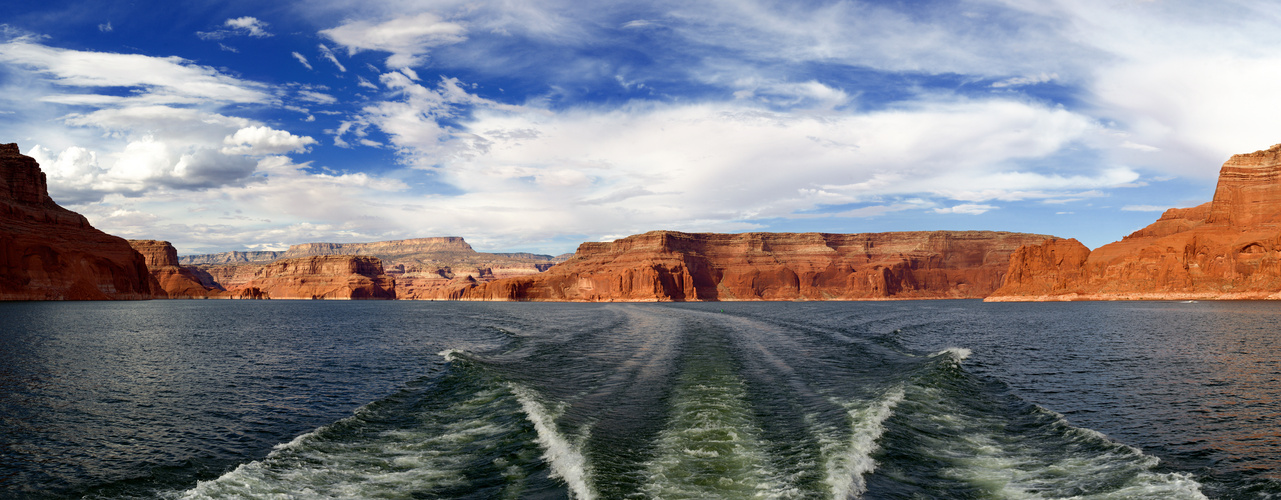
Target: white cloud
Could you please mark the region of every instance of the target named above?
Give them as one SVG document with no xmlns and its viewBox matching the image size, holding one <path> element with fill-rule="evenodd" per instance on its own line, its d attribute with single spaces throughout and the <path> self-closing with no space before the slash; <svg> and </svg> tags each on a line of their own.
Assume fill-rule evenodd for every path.
<svg viewBox="0 0 1281 500">
<path fill-rule="evenodd" d="M 466 29 L 462 25 L 444 20 L 432 13 L 422 13 L 416 15 L 400 17 L 377 24 L 367 21 L 352 21 L 337 27 L 320 31 L 321 35 L 348 49 L 349 55 L 368 50 L 392 53 L 386 63 L 391 69 L 421 65 L 431 48 L 464 41 Z"/>
<path fill-rule="evenodd" d="M 997 206 L 981 204 L 961 204 L 946 208 L 935 208 L 933 212 L 941 214 L 956 214 L 979 215 L 998 208 Z"/>
<path fill-rule="evenodd" d="M 111 32 L 114 30 L 110 21 L 106 23 L 97 25 L 100 32 Z"/>
<path fill-rule="evenodd" d="M 239 18 L 227 19 L 224 23 L 224 25 L 238 31 L 243 32 L 249 36 L 256 37 L 268 37 L 273 35 L 264 30 L 268 24 L 250 16 L 245 16 Z"/>
<path fill-rule="evenodd" d="M 305 56 L 295 51 L 291 55 L 297 60 L 305 67 L 309 70 L 313 70 L 314 69 Z"/>
<path fill-rule="evenodd" d="M 221 25 L 229 29 L 195 33 L 200 38 L 206 40 L 219 40 L 233 36 L 246 36 L 260 38 L 274 36 L 265 30 L 268 24 L 256 18 L 248 16 L 237 18 L 229 18 Z"/>
<path fill-rule="evenodd" d="M 327 105 L 337 103 L 338 99 L 331 95 L 313 91 L 306 90 L 298 91 L 298 97 L 302 100 L 318 104 Z"/>
<path fill-rule="evenodd" d="M 197 65 L 181 57 L 154 57 L 142 55 L 70 50 L 50 47 L 34 43 L 24 37 L 0 45 L 0 62 L 22 67 L 49 77 L 53 84 L 64 87 L 120 87 L 133 88 L 139 91 L 131 97 L 100 96 L 104 99 L 162 102 L 215 102 L 264 103 L 272 100 L 264 85 L 241 80 L 224 74 L 212 68 Z M 91 92 L 80 95 L 97 96 Z"/>
<path fill-rule="evenodd" d="M 378 86 L 361 76 L 357 76 L 358 86 L 368 88 L 375 90 L 378 90 Z"/>
<path fill-rule="evenodd" d="M 991 85 L 994 88 L 1016 87 L 1020 86 L 1040 84 L 1049 82 L 1060 78 L 1056 73 L 1047 73 L 1043 72 L 1037 75 L 1010 78 L 996 82 Z"/>
<path fill-rule="evenodd" d="M 1106 189 L 1134 181 L 1139 175 L 1124 167 L 1105 167 L 1068 175 L 1018 166 L 1023 160 L 1048 157 L 1082 141 L 1091 141 L 1102 132 L 1089 118 L 1061 109 L 1013 100 L 912 103 L 888 110 L 859 114 L 810 111 L 771 111 L 754 104 L 722 103 L 657 104 L 633 103 L 618 109 L 575 108 L 555 113 L 539 107 L 503 105 L 471 95 L 460 81 L 446 78 L 433 88 L 422 86 L 397 71 L 382 75 L 382 83 L 400 98 L 367 106 L 359 118 L 336 131 L 336 140 L 354 136 L 361 127 L 386 133 L 407 162 L 429 170 L 464 193 L 447 199 L 449 226 L 465 234 L 492 237 L 498 235 L 611 234 L 662 227 L 720 231 L 759 228 L 755 220 L 774 218 L 867 217 L 903 210 L 977 214 L 997 208 L 989 200 L 1053 199 L 1080 195 L 1082 189 Z M 853 203 L 873 203 L 863 208 L 832 213 L 813 212 L 824 207 Z M 442 125 L 462 119 L 460 128 Z M 425 206 L 426 214 L 446 214 Z"/>
<path fill-rule="evenodd" d="M 321 55 L 332 63 L 342 72 L 346 72 L 347 70 L 345 66 L 338 60 L 329 47 L 324 44 L 319 44 L 318 47 L 320 49 Z"/>
<path fill-rule="evenodd" d="M 239 129 L 235 133 L 224 138 L 223 143 L 228 146 L 221 149 L 222 153 L 230 155 L 277 155 L 286 153 L 306 151 L 308 146 L 318 143 L 311 137 L 293 135 L 285 131 L 272 129 L 264 126 L 254 126 Z"/>
</svg>

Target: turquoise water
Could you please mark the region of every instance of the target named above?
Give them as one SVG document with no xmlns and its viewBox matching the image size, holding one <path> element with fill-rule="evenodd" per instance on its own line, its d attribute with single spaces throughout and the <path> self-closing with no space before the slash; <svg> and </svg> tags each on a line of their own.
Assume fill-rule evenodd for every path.
<svg viewBox="0 0 1281 500">
<path fill-rule="evenodd" d="M 977 301 L 637 304 L 225 301 L 0 303 L 0 498 L 699 498 L 1281 498 L 1280 356 L 1276 339 L 1281 305 L 1262 303 L 1165 303 L 985 304 Z"/>
</svg>

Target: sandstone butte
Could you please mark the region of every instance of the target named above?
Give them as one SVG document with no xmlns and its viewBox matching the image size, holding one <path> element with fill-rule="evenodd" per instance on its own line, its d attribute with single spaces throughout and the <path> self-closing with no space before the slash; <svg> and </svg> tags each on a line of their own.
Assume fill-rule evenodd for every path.
<svg viewBox="0 0 1281 500">
<path fill-rule="evenodd" d="M 1053 239 L 1018 249 L 1012 256 L 1005 283 L 987 301 L 1112 300 L 1281 299 L 1281 144 L 1253 153 L 1233 155 L 1222 167 L 1212 201 L 1196 207 L 1168 209 L 1156 222 L 1118 241 L 1090 251 L 1076 240 Z"/>
<path fill-rule="evenodd" d="M 997 288 L 1009 266 L 1010 255 L 1021 246 L 1043 242 L 1050 236 L 990 231 L 950 231 L 849 234 L 792 233 L 695 234 L 667 231 L 655 231 L 604 243 L 582 243 L 572 258 L 540 274 L 496 280 L 485 283 L 463 283 L 439 290 L 439 295 L 430 298 L 460 300 L 601 301 L 718 301 L 983 298 Z"/>
<path fill-rule="evenodd" d="M 442 295 L 438 290 L 465 283 L 481 283 L 503 278 L 536 274 L 550 268 L 558 259 L 552 256 L 520 253 L 485 253 L 476 251 L 461 237 L 429 237 L 412 239 L 359 243 L 311 243 L 297 244 L 282 252 L 230 252 L 179 257 L 179 261 L 198 274 L 204 286 L 234 289 L 245 287 L 263 267 L 279 259 L 285 259 L 335 255 L 362 255 L 376 257 L 382 261 L 387 275 L 395 280 L 397 298 L 406 299 L 433 298 Z"/>
<path fill-rule="evenodd" d="M 0 300 L 110 300 L 151 298 L 160 287 L 149 273 L 143 256 L 130 247 L 127 241 L 93 228 L 83 216 L 59 206 L 49 197 L 45 176 L 34 159 L 21 154 L 17 144 L 0 144 Z"/>
<path fill-rule="evenodd" d="M 384 272 L 381 262 L 376 257 L 348 255 L 321 255 L 278 259 L 264 265 L 245 267 L 249 274 L 237 286 L 225 287 L 211 280 L 197 268 L 181 265 L 175 248 L 167 241 L 145 240 L 131 240 L 130 244 L 144 256 L 150 272 L 156 279 L 168 298 L 299 299 L 396 299 L 394 280 Z"/>
<path fill-rule="evenodd" d="M 159 285 L 160 290 L 155 295 L 159 298 L 206 298 L 217 295 L 223 290 L 204 286 L 192 270 L 179 265 L 176 249 L 168 241 L 146 240 L 127 240 L 134 249 L 143 256 L 147 268 Z"/>
</svg>

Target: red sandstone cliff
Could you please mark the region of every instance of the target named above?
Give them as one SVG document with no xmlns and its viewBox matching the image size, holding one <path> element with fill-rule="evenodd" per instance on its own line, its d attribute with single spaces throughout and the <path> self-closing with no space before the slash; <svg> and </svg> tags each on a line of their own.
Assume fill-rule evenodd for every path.
<svg viewBox="0 0 1281 500">
<path fill-rule="evenodd" d="M 551 256 L 522 253 L 478 253 L 461 237 L 430 237 L 412 239 L 359 243 L 308 243 L 293 245 L 285 252 L 234 252 L 180 257 L 180 262 L 193 264 L 190 268 L 206 287 L 220 286 L 229 290 L 240 288 L 248 284 L 259 270 L 276 259 L 326 255 L 361 255 L 377 257 L 384 263 L 386 274 L 396 281 L 397 297 L 409 299 L 437 297 L 442 290 L 466 283 L 485 282 L 497 279 L 535 274 L 542 272 L 560 260 Z"/>
<path fill-rule="evenodd" d="M 253 278 L 243 285 L 228 288 L 228 293 L 237 298 L 304 299 L 396 299 L 395 281 L 385 273 L 381 261 L 375 257 L 344 255 L 322 255 L 278 260 L 256 269 Z"/>
<path fill-rule="evenodd" d="M 1050 237 L 1041 235 L 978 231 L 947 231 L 853 234 L 787 233 L 693 234 L 657 230 L 608 243 L 583 243 L 573 257 L 541 274 L 477 283 L 456 284 L 429 298 L 472 300 L 618 301 L 808 300 L 979 298 L 991 293 L 1002 281 L 1011 253 L 1022 245 L 1038 243 Z"/>
<path fill-rule="evenodd" d="M 1213 201 L 1193 208 L 1168 210 L 1156 222 L 1118 241 L 1090 251 L 1074 240 L 1054 240 L 1019 249 L 1012 259 L 1006 282 L 987 301 L 1062 300 L 1171 299 L 1281 299 L 1281 144 L 1266 150 L 1232 156 L 1222 167 Z"/>
<path fill-rule="evenodd" d="M 0 300 L 98 300 L 151 298 L 154 292 L 163 293 L 148 271 L 143 256 L 133 249 L 126 240 L 102 232 L 92 227 L 83 216 L 58 206 L 48 195 L 46 177 L 33 158 L 20 154 L 17 144 L 0 144 Z"/>
<path fill-rule="evenodd" d="M 164 294 L 167 298 L 202 298 L 217 297 L 223 291 L 220 287 L 204 285 L 193 270 L 179 265 L 176 249 L 168 241 L 146 240 L 128 240 L 129 244 L 143 256 L 150 274 L 156 279 L 161 289 L 156 295 Z"/>
</svg>

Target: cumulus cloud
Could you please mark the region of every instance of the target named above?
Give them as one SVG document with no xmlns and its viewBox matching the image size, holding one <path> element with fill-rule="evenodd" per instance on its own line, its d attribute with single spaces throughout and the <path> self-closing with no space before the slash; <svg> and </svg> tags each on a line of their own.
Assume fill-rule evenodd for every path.
<svg viewBox="0 0 1281 500">
<path fill-rule="evenodd" d="M 392 53 L 386 62 L 389 69 L 420 65 L 433 47 L 461 42 L 465 39 L 466 30 L 462 25 L 444 20 L 432 13 L 421 13 L 416 15 L 400 17 L 380 23 L 365 21 L 352 21 L 331 29 L 323 30 L 319 33 L 347 49 L 349 55 L 362 51 L 377 51 Z"/>
<path fill-rule="evenodd" d="M 226 137 L 222 142 L 227 146 L 221 149 L 222 153 L 230 155 L 276 155 L 293 152 L 305 151 L 309 145 L 315 145 L 317 141 L 310 137 L 294 135 L 286 131 L 273 129 L 263 126 L 254 126 L 239 129 L 233 134 Z"/>
<path fill-rule="evenodd" d="M 0 45 L 0 63 L 24 72 L 29 77 L 28 91 L 34 93 L 24 115 L 64 111 L 45 121 L 63 128 L 40 132 L 41 144 L 34 145 L 29 153 L 46 168 L 51 194 L 64 203 L 97 202 L 114 195 L 137 196 L 168 190 L 205 190 L 253 183 L 256 166 L 261 156 L 303 151 L 316 140 L 264 127 L 253 120 L 220 113 L 215 110 L 231 105 L 278 104 L 262 84 L 241 80 L 177 57 L 156 57 L 59 49 L 36 43 L 30 38 L 19 38 Z M 127 89 L 127 95 L 98 93 L 111 87 Z M 77 106 L 75 112 L 65 113 L 64 103 Z"/>
<path fill-rule="evenodd" d="M 447 201 L 451 225 L 483 235 L 616 234 L 662 227 L 722 231 L 760 229 L 759 221 L 772 218 L 867 217 L 912 210 L 933 214 L 979 214 L 998 208 L 992 201 L 1042 200 L 1081 196 L 1082 189 L 1108 189 L 1134 182 L 1139 174 L 1123 166 L 1103 166 L 1068 174 L 1026 166 L 1024 161 L 1054 155 L 1073 145 L 1098 139 L 1100 127 L 1089 118 L 1060 108 L 1013 100 L 906 103 L 892 109 L 867 113 L 772 109 L 757 101 L 664 104 L 634 102 L 620 108 L 581 107 L 555 112 L 536 106 L 505 105 L 478 97 L 457 79 L 443 79 L 432 87 L 415 82 L 400 71 L 383 74 L 380 81 L 398 98 L 365 106 L 360 115 L 336 131 L 336 140 L 354 142 L 374 131 L 385 134 L 407 163 L 430 171 L 462 192 Z M 857 209 L 828 210 L 849 204 L 867 204 Z"/>
</svg>

